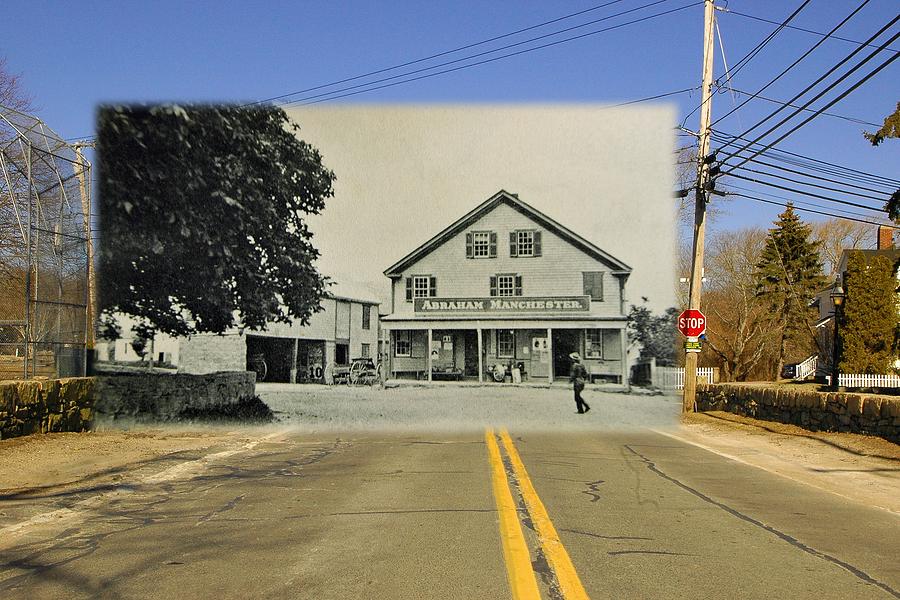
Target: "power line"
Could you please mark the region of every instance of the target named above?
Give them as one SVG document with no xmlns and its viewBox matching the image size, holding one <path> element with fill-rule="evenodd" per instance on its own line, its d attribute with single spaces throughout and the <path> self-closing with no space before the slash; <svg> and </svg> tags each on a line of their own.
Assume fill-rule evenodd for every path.
<svg viewBox="0 0 900 600">
<path fill-rule="evenodd" d="M 766 149 L 774 146 L 817 117 L 820 113 L 829 108 L 844 98 L 889 65 L 900 56 L 900 54 L 895 54 L 864 76 L 844 92 L 782 135 L 759 150 L 749 157 L 743 157 L 740 163 L 731 167 L 726 173 L 733 171 L 736 167 L 749 161 Z M 807 105 L 829 91 L 878 52 L 877 50 L 855 67 L 815 97 Z M 757 137 L 754 141 L 755 143 L 779 127 L 801 111 L 798 110 L 762 135 Z M 900 37 L 900 33 L 897 33 L 892 40 Z M 734 156 L 736 152 L 729 155 Z"/>
<path fill-rule="evenodd" d="M 795 207 L 796 210 L 818 214 L 840 219 L 858 222 L 876 226 L 882 226 L 896 229 L 900 229 L 900 227 L 886 223 L 880 223 L 852 217 L 839 215 L 827 212 L 812 209 Z M 727 195 L 732 196 L 741 197 L 761 202 L 775 205 L 785 207 L 789 204 L 793 206 L 792 202 L 783 203 L 764 199 L 749 195 L 735 192 L 726 192 Z"/>
<path fill-rule="evenodd" d="M 874 215 L 845 209 L 825 206 L 811 202 L 793 199 L 768 192 L 740 186 L 729 184 L 729 191 L 734 189 L 754 193 L 769 198 L 773 198 L 824 210 L 829 210 L 845 214 L 863 217 L 874 217 Z"/>
<path fill-rule="evenodd" d="M 439 71 L 364 89 L 341 94 L 341 92 L 371 85 L 376 83 L 395 79 L 419 72 L 433 69 L 442 66 L 438 65 L 370 82 L 311 96 L 294 101 L 284 103 L 284 105 L 301 103 L 306 104 L 314 104 L 346 97 L 420 80 L 485 64 L 554 46 L 652 19 L 677 12 L 702 4 L 702 1 L 696 1 L 677 8 L 665 11 L 597 30 L 540 45 L 495 57 Z M 463 61 L 500 50 L 495 50 L 448 62 L 444 65 Z M 533 41 L 540 38 L 514 44 L 519 45 Z"/>
<path fill-rule="evenodd" d="M 735 64 L 735 71 L 728 76 L 729 83 L 736 73 L 760 51 L 779 32 L 810 2 L 807 0 L 792 13 L 781 23 L 775 23 L 779 26 L 767 36 L 748 53 Z M 687 121 L 696 111 L 701 109 L 707 101 L 711 100 L 711 95 L 708 100 L 703 101 L 686 115 L 682 122 L 682 127 Z M 715 83 L 718 85 L 718 78 Z M 723 49 L 723 57 L 724 55 L 724 47 Z"/>
<path fill-rule="evenodd" d="M 813 179 L 830 182 L 864 191 L 875 193 L 891 193 L 889 192 L 875 190 L 865 187 L 852 184 L 846 182 L 817 175 L 812 175 L 804 172 L 761 160 L 757 157 L 751 162 L 761 165 Z M 754 171 L 745 167 L 740 167 L 744 170 Z M 798 183 L 804 183 L 793 180 L 789 180 Z M 843 192 L 847 194 L 856 192 Z"/>
<path fill-rule="evenodd" d="M 849 195 L 856 197 L 886 202 L 888 198 L 884 198 L 840 189 L 820 184 L 801 181 L 785 176 L 756 169 L 752 169 L 742 165 L 739 170 L 763 175 L 796 184 L 839 193 Z M 878 193 L 871 190 L 866 190 L 874 193 Z M 807 177 L 812 178 L 812 176 L 804 175 Z"/>
<path fill-rule="evenodd" d="M 887 212 L 883 209 L 879 209 L 866 205 L 850 201 L 836 199 L 811 192 L 804 191 L 774 183 L 752 178 L 736 174 L 731 172 L 730 176 L 747 181 L 790 192 L 831 202 L 879 212 Z"/>
<path fill-rule="evenodd" d="M 740 12 L 725 7 L 720 9 L 721 10 L 726 13 L 735 15 L 771 24 L 778 24 L 778 22 L 768 19 Z M 820 36 L 824 36 L 827 35 L 821 32 L 796 26 L 787 25 L 786 28 Z M 858 45 L 862 44 L 869 45 L 869 44 L 860 41 L 838 36 L 830 36 L 834 39 Z M 888 51 L 895 52 L 900 52 L 900 50 L 891 48 L 887 48 Z"/>
<path fill-rule="evenodd" d="M 757 91 L 748 98 L 712 123 L 711 127 L 715 125 L 741 108 L 771 86 L 828 39 L 831 35 L 839 29 L 868 4 L 869 0 L 865 0 L 861 4 L 833 28 L 826 35 L 783 70 Z M 803 8 L 804 4 L 796 12 Z"/>
<path fill-rule="evenodd" d="M 783 101 L 763 96 L 758 93 L 753 93 L 731 87 L 732 91 L 738 94 L 749 96 L 765 101 L 793 108 L 800 108 L 796 105 L 790 104 Z M 837 118 L 862 125 L 866 125 L 880 128 L 881 124 L 871 122 L 861 119 L 831 112 L 822 112 L 821 115 Z M 814 112 L 812 109 L 802 109 L 805 111 Z M 716 123 L 724 118 L 722 116 Z"/>
<path fill-rule="evenodd" d="M 756 46 L 734 65 L 732 73 L 728 77 L 729 81 L 760 52 L 774 37 L 786 27 L 788 23 L 794 19 L 809 3 L 812 0 L 804 0 L 804 2 L 792 13 L 772 32 L 761 41 Z"/>
<path fill-rule="evenodd" d="M 755 143 L 771 133 L 824 95 L 846 79 L 882 51 L 886 45 L 900 37 L 900 33 L 893 36 L 890 40 L 871 53 L 819 93 L 800 107 L 751 142 Z M 900 54 L 894 55 L 834 100 L 819 109 L 811 116 L 777 140 L 768 146 L 771 147 L 786 137 L 801 126 L 807 123 L 820 113 L 829 108 L 896 59 Z M 793 102 L 804 95 L 857 54 L 864 46 L 860 46 L 799 93 L 788 102 Z M 745 131 L 741 136 L 745 136 L 782 111 L 786 107 L 782 106 Z M 899 20 L 900 16 L 897 16 L 869 39 L 874 40 Z M 732 156 L 748 147 L 746 145 L 728 156 Z M 732 144 L 725 144 L 724 148 Z"/>
<path fill-rule="evenodd" d="M 396 65 L 368 72 L 363 74 L 268 98 L 250 103 L 252 105 L 274 101 L 353 81 L 435 59 L 510 37 L 591 12 L 620 2 L 623 0 L 612 0 L 612 1 L 521 29 L 473 43 L 461 46 L 447 51 L 443 51 L 429 56 L 409 61 Z M 607 19 L 667 1 L 668 0 L 659 0 L 650 4 L 605 18 Z M 598 22 L 597 20 L 546 35 L 554 35 Z M 488 51 L 487 53 L 498 51 L 511 46 L 507 46 Z M 451 63 L 444 63 L 429 68 L 435 68 Z"/>
<path fill-rule="evenodd" d="M 900 184 L 900 180 L 896 180 L 886 177 L 837 164 L 782 149 L 771 148 L 763 151 L 762 155 L 785 163 L 819 172 L 821 172 L 843 177 L 860 182 L 892 188 Z M 712 137 L 718 141 L 747 140 L 747 138 L 723 132 L 712 132 Z M 762 147 L 762 144 L 752 144 L 751 147 Z M 723 136 L 730 138 L 725 140 Z"/>
</svg>

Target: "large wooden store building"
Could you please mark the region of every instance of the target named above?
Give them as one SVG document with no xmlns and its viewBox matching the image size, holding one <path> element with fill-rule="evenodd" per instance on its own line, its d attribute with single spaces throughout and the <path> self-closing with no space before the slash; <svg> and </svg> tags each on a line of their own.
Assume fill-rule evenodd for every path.
<svg viewBox="0 0 900 600">
<path fill-rule="evenodd" d="M 382 318 L 382 327 L 389 340 L 389 371 L 392 377 L 481 380 L 517 367 L 524 379 L 551 381 L 568 376 L 572 352 L 580 353 L 592 377 L 627 383 L 625 287 L 631 268 L 599 247 L 520 200 L 516 194 L 500 191 L 383 272 L 392 280 L 390 313 Z"/>
</svg>

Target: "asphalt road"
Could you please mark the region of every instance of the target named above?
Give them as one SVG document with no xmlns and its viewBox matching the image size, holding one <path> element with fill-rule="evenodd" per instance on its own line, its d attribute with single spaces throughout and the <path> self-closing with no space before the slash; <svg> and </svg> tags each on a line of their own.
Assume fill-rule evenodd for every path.
<svg viewBox="0 0 900 600">
<path fill-rule="evenodd" d="M 593 598 L 900 598 L 900 521 L 895 513 L 865 506 L 728 459 L 652 430 L 540 432 L 497 429 L 454 433 L 348 433 L 259 432 L 253 440 L 143 463 L 107 481 L 102 476 L 71 488 L 38 489 L 0 496 L 0 598 L 213 598 L 396 599 Z"/>
</svg>

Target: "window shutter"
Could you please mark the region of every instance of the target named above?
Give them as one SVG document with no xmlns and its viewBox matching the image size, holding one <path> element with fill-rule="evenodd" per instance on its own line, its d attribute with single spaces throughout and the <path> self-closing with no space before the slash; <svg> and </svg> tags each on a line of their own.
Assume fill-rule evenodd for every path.
<svg viewBox="0 0 900 600">
<path fill-rule="evenodd" d="M 533 256 L 537 257 L 541 256 L 542 252 L 541 237 L 541 231 L 535 231 L 533 234 Z"/>
<path fill-rule="evenodd" d="M 473 233 L 466 233 L 466 258 L 473 258 L 474 254 L 473 247 Z"/>
<path fill-rule="evenodd" d="M 436 277 L 432 276 L 428 279 L 430 279 L 429 284 L 429 296 L 434 298 L 437 294 L 436 293 Z"/>
<path fill-rule="evenodd" d="M 514 278 L 515 296 L 522 296 L 522 276 L 516 275 Z"/>
<path fill-rule="evenodd" d="M 512 257 L 517 257 L 517 232 L 514 231 L 509 233 L 510 255 Z"/>
<path fill-rule="evenodd" d="M 595 283 L 596 299 L 599 301 L 603 301 L 604 294 L 603 291 L 603 272 L 595 274 Z"/>
<path fill-rule="evenodd" d="M 583 272 L 583 295 L 590 296 L 592 297 L 593 287 L 592 283 L 593 281 L 593 273 Z"/>
<path fill-rule="evenodd" d="M 497 284 L 497 277 L 495 276 L 491 276 L 490 279 L 490 296 L 496 296 L 498 295 Z"/>
<path fill-rule="evenodd" d="M 489 257 L 494 259 L 497 255 L 497 236 L 496 232 L 490 232 L 489 243 Z"/>
<path fill-rule="evenodd" d="M 406 277 L 406 301 L 410 303 L 413 299 L 413 282 L 411 277 Z"/>
</svg>

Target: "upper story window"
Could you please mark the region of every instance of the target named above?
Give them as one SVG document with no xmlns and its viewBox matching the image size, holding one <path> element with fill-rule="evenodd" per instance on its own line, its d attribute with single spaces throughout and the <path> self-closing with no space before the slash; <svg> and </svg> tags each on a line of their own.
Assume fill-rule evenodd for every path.
<svg viewBox="0 0 900 600">
<path fill-rule="evenodd" d="M 500 274 L 490 277 L 490 296 L 522 296 L 522 276 L 515 274 Z"/>
<path fill-rule="evenodd" d="M 428 275 L 415 275 L 406 278 L 406 299 L 409 303 L 415 298 L 436 297 L 436 277 Z"/>
<path fill-rule="evenodd" d="M 583 294 L 589 296 L 592 301 L 603 301 L 603 272 L 583 272 Z"/>
<path fill-rule="evenodd" d="M 534 230 L 517 230 L 510 233 L 510 238 L 509 240 L 511 257 L 536 257 L 541 256 L 542 251 L 541 236 L 541 232 Z"/>
<path fill-rule="evenodd" d="M 370 330 L 371 320 L 371 306 L 367 305 L 363 305 L 362 310 L 362 329 L 366 330 Z"/>
<path fill-rule="evenodd" d="M 486 231 L 481 231 L 477 232 L 470 232 L 466 234 L 466 254 L 467 258 L 495 258 L 497 255 L 497 239 L 496 232 Z"/>
</svg>

